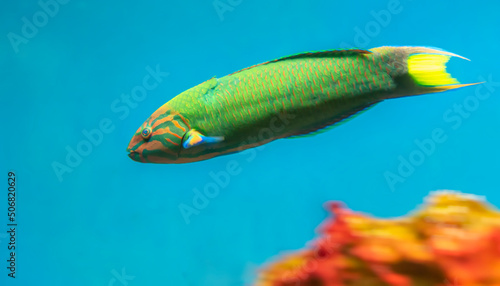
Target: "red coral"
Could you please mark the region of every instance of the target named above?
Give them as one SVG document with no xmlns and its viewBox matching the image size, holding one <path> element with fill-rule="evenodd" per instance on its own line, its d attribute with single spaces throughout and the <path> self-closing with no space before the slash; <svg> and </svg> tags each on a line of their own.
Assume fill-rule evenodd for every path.
<svg viewBox="0 0 500 286">
<path fill-rule="evenodd" d="M 263 286 L 287 286 L 291 285 L 316 286 L 380 286 L 384 285 L 397 286 L 440 286 L 449 285 L 472 286 L 500 286 L 500 213 L 476 197 L 452 192 L 439 192 L 431 195 L 420 210 L 405 218 L 395 219 L 377 219 L 349 210 L 339 203 L 330 203 L 328 207 L 335 217 L 328 219 L 320 229 L 322 236 L 313 243 L 311 248 L 292 255 L 269 266 L 261 275 L 257 284 Z"/>
</svg>

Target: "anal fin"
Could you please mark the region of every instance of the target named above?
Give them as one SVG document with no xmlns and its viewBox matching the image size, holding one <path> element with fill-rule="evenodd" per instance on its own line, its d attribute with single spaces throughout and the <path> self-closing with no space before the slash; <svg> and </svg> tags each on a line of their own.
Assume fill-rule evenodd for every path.
<svg viewBox="0 0 500 286">
<path fill-rule="evenodd" d="M 382 101 L 378 101 L 354 110 L 339 117 L 337 117 L 330 121 L 318 127 L 299 131 L 295 134 L 293 134 L 285 139 L 291 139 L 307 137 L 315 136 L 315 135 L 323 133 L 341 125 L 353 119 L 362 114 L 373 107 Z"/>
</svg>

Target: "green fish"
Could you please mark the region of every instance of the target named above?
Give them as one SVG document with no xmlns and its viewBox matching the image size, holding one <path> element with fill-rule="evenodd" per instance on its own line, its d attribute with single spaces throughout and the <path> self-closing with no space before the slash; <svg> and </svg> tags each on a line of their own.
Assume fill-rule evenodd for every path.
<svg viewBox="0 0 500 286">
<path fill-rule="evenodd" d="M 129 157 L 138 162 L 165 163 L 189 163 L 237 152 L 268 143 L 277 139 L 316 134 L 349 118 L 386 99 L 446 91 L 475 84 L 461 84 L 446 72 L 446 64 L 451 57 L 462 57 L 452 53 L 433 48 L 421 47 L 380 47 L 367 50 L 356 49 L 346 50 L 333 50 L 303 53 L 281 58 L 246 68 L 221 78 L 213 78 L 178 95 L 159 108 L 139 127 L 128 145 Z"/>
</svg>

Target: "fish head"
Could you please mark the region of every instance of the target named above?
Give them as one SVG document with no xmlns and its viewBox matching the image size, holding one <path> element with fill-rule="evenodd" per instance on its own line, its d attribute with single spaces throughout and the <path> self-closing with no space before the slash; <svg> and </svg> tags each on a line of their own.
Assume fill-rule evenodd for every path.
<svg viewBox="0 0 500 286">
<path fill-rule="evenodd" d="M 182 147 L 183 138 L 190 129 L 188 121 L 179 113 L 172 111 L 168 106 L 164 105 L 154 113 L 137 129 L 130 142 L 127 149 L 128 155 L 132 160 L 145 163 L 175 163 L 179 158 Z"/>
</svg>

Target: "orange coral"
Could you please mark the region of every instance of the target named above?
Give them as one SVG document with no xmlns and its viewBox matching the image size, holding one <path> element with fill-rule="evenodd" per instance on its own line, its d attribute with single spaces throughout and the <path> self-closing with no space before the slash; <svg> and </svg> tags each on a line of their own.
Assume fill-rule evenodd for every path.
<svg viewBox="0 0 500 286">
<path fill-rule="evenodd" d="M 329 207 L 335 218 L 327 220 L 321 230 L 322 235 L 311 247 L 272 264 L 262 272 L 256 284 L 258 286 L 381 286 L 500 286 L 500 212 L 475 196 L 446 191 L 434 193 L 430 195 L 421 209 L 404 218 L 394 219 L 377 219 L 348 210 L 339 203 L 330 203 Z"/>
</svg>

